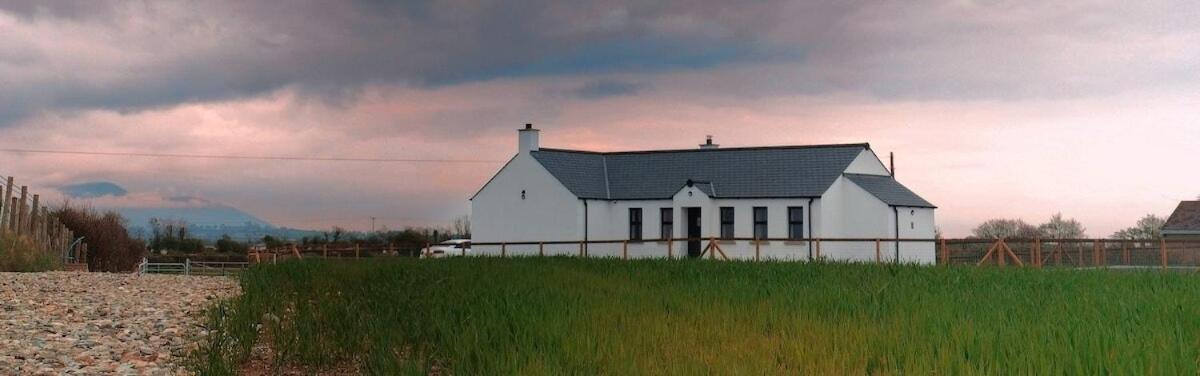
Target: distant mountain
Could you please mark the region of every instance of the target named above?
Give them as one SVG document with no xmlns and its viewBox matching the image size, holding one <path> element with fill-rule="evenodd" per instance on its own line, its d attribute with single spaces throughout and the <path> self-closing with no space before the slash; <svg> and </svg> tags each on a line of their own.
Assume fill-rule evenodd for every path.
<svg viewBox="0 0 1200 376">
<path fill-rule="evenodd" d="M 111 182 L 87 182 L 59 187 L 60 191 L 67 196 L 77 198 L 94 198 L 108 196 L 120 197 L 129 194 L 127 190 Z"/>
<path fill-rule="evenodd" d="M 208 241 L 214 241 L 226 235 L 238 241 L 257 241 L 267 234 L 279 238 L 296 240 L 306 236 L 320 235 L 319 231 L 301 230 L 277 227 L 250 214 L 229 206 L 213 204 L 205 206 L 173 208 L 114 208 L 128 220 L 128 228 L 132 235 L 144 238 L 152 237 L 153 231 L 149 224 L 150 219 L 155 218 L 166 220 L 179 220 L 188 224 L 188 230 L 191 236 Z"/>
<path fill-rule="evenodd" d="M 271 224 L 236 208 L 223 205 L 206 205 L 208 206 L 169 208 L 171 207 L 157 208 L 116 208 L 129 222 L 129 226 L 148 227 L 150 219 L 154 218 L 176 220 L 182 220 L 190 225 L 210 227 L 215 226 L 243 226 L 250 225 L 262 227 L 272 227 Z"/>
</svg>

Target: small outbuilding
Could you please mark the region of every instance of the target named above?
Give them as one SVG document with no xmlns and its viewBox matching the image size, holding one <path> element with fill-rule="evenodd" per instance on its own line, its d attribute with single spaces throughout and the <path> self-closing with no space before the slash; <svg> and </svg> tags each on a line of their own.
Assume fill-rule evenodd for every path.
<svg viewBox="0 0 1200 376">
<path fill-rule="evenodd" d="M 1166 238 L 1200 238 L 1200 201 L 1182 201 L 1165 223 L 1162 230 L 1162 235 Z"/>
<path fill-rule="evenodd" d="M 665 257 L 671 248 L 675 257 L 698 257 L 707 242 L 677 240 L 717 238 L 722 250 L 730 258 L 812 259 L 815 250 L 828 259 L 873 261 L 880 246 L 884 259 L 934 263 L 934 242 L 902 242 L 895 239 L 933 239 L 935 235 L 935 206 L 897 181 L 867 143 L 851 144 L 721 148 L 710 139 L 696 149 L 605 152 L 544 148 L 539 145 L 539 131 L 529 125 L 519 130 L 517 154 L 471 198 L 474 253 L 500 253 L 499 247 L 479 243 L 611 241 L 631 240 L 626 250 L 621 243 L 586 245 L 591 256 Z M 540 246 L 507 246 L 507 254 L 575 254 L 578 247 L 572 244 L 551 244 Z M 852 242 L 822 242 L 814 249 L 814 238 L 883 239 L 882 244 L 867 240 Z M 769 239 L 758 244 L 749 239 Z"/>
</svg>

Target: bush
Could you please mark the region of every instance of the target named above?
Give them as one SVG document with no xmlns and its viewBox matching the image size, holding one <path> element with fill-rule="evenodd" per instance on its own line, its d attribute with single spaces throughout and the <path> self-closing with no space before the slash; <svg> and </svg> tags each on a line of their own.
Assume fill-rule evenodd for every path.
<svg viewBox="0 0 1200 376">
<path fill-rule="evenodd" d="M 0 271 L 11 272 L 33 272 L 59 269 L 61 261 L 59 255 L 41 250 L 29 239 L 10 233 L 0 234 Z"/>
<path fill-rule="evenodd" d="M 125 226 L 125 220 L 115 211 L 100 212 L 88 207 L 78 207 L 65 204 L 53 213 L 69 229 L 74 232 L 76 237 L 83 236 L 88 248 L 87 263 L 91 271 L 116 272 L 132 271 L 146 254 L 145 242 L 130 236 Z"/>
<path fill-rule="evenodd" d="M 233 240 L 230 236 L 225 235 L 216 242 L 216 252 L 223 254 L 231 253 L 238 254 L 246 254 L 249 248 L 246 244 Z"/>
</svg>

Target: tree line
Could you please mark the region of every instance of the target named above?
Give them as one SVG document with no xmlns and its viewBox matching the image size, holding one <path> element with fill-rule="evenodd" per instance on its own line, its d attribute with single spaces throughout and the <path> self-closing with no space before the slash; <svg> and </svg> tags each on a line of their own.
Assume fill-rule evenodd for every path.
<svg viewBox="0 0 1200 376">
<path fill-rule="evenodd" d="M 1011 238 L 1073 239 L 1079 239 L 1088 238 L 1087 230 L 1080 222 L 1072 218 L 1065 218 L 1061 213 L 1057 213 L 1043 223 L 1036 225 L 1030 224 L 1021 219 L 990 219 L 973 228 L 970 237 L 984 239 Z M 1165 219 L 1153 214 L 1147 214 L 1135 222 L 1132 226 L 1117 231 L 1107 236 L 1112 239 L 1135 240 L 1152 240 L 1161 238 L 1162 228 L 1165 223 Z"/>
</svg>

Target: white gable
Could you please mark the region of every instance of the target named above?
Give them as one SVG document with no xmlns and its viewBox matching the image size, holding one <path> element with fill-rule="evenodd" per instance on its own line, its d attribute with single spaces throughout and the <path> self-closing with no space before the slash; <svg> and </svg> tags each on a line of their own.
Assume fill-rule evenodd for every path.
<svg viewBox="0 0 1200 376">
<path fill-rule="evenodd" d="M 881 161 L 873 151 L 866 149 L 861 152 L 850 164 L 844 172 L 849 173 L 875 175 L 890 175 L 890 173 Z"/>
</svg>

